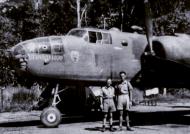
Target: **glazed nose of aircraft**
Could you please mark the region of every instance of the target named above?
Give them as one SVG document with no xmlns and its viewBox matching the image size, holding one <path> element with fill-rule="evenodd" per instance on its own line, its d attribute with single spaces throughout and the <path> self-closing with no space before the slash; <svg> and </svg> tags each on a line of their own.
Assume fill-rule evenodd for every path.
<svg viewBox="0 0 190 134">
<path fill-rule="evenodd" d="M 27 70 L 26 69 L 27 62 L 28 58 L 25 50 L 23 46 L 22 45 L 18 45 L 12 48 L 11 49 L 11 56 L 14 61 L 14 67 L 18 68 L 23 71 Z"/>
<path fill-rule="evenodd" d="M 25 53 L 25 51 L 22 45 L 17 45 L 19 46 L 16 46 L 12 48 L 12 52 L 13 56 L 24 55 Z"/>
</svg>

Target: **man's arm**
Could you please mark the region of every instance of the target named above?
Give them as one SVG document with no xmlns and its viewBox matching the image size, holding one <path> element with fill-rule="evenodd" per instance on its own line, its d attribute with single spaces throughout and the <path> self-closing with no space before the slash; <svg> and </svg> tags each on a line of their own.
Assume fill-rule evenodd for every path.
<svg viewBox="0 0 190 134">
<path fill-rule="evenodd" d="M 112 86 L 113 94 L 112 94 L 114 98 L 115 96 L 115 88 L 113 87 Z"/>
<path fill-rule="evenodd" d="M 129 94 L 130 100 L 132 103 L 132 92 L 133 88 L 130 82 L 128 82 Z"/>
<path fill-rule="evenodd" d="M 100 99 L 100 108 L 103 109 L 103 92 L 101 87 Z"/>
<path fill-rule="evenodd" d="M 100 96 L 100 108 L 103 109 L 103 98 L 104 97 Z"/>
</svg>

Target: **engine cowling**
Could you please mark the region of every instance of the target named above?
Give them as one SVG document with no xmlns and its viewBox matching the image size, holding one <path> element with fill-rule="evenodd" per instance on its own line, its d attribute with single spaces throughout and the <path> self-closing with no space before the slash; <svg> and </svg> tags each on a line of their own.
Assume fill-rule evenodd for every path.
<svg viewBox="0 0 190 134">
<path fill-rule="evenodd" d="M 190 36 L 185 34 L 180 34 L 177 36 L 164 36 L 156 37 L 153 42 L 153 49 L 157 57 L 164 58 L 164 59 L 173 61 L 178 63 L 182 63 L 185 64 L 190 65 Z"/>
<path fill-rule="evenodd" d="M 141 71 L 142 75 L 141 78 L 141 82 L 142 86 L 159 87 L 157 86 L 164 87 L 188 87 L 189 89 L 190 77 L 190 36 L 185 34 L 181 34 L 177 36 L 166 36 L 154 37 L 152 45 L 155 54 L 151 54 L 148 46 L 146 47 L 145 52 L 141 57 L 141 65 L 142 69 Z"/>
</svg>

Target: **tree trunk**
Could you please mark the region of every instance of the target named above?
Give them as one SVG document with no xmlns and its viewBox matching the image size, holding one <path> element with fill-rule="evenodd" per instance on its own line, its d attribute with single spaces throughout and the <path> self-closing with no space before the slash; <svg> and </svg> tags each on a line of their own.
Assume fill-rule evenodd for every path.
<svg viewBox="0 0 190 134">
<path fill-rule="evenodd" d="M 77 0 L 77 27 L 80 28 L 81 26 L 80 13 L 80 0 Z"/>
</svg>

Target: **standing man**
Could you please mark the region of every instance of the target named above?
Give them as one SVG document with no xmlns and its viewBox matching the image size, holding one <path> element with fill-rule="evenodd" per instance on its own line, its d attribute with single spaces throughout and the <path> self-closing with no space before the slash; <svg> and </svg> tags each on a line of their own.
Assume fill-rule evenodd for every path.
<svg viewBox="0 0 190 134">
<path fill-rule="evenodd" d="M 129 111 L 132 104 L 132 93 L 131 91 L 133 88 L 129 81 L 127 81 L 126 76 L 127 78 L 126 72 L 120 72 L 121 83 L 118 86 L 118 91 L 119 89 L 118 93 L 117 108 L 119 111 L 120 116 L 119 119 L 119 127 L 120 131 L 122 130 L 123 114 L 126 116 L 124 116 L 126 123 L 126 129 L 129 131 L 134 131 L 130 128 L 129 119 Z"/>
<path fill-rule="evenodd" d="M 114 130 L 112 124 L 113 120 L 112 115 L 112 113 L 116 111 L 116 108 L 114 103 L 115 91 L 114 87 L 112 87 L 112 82 L 111 78 L 108 78 L 107 81 L 107 85 L 101 89 L 102 93 L 100 100 L 101 102 L 101 108 L 104 114 L 103 123 L 102 131 L 103 133 L 106 129 L 106 122 L 108 114 L 109 113 L 110 128 L 110 132 L 111 131 L 113 132 Z"/>
</svg>

